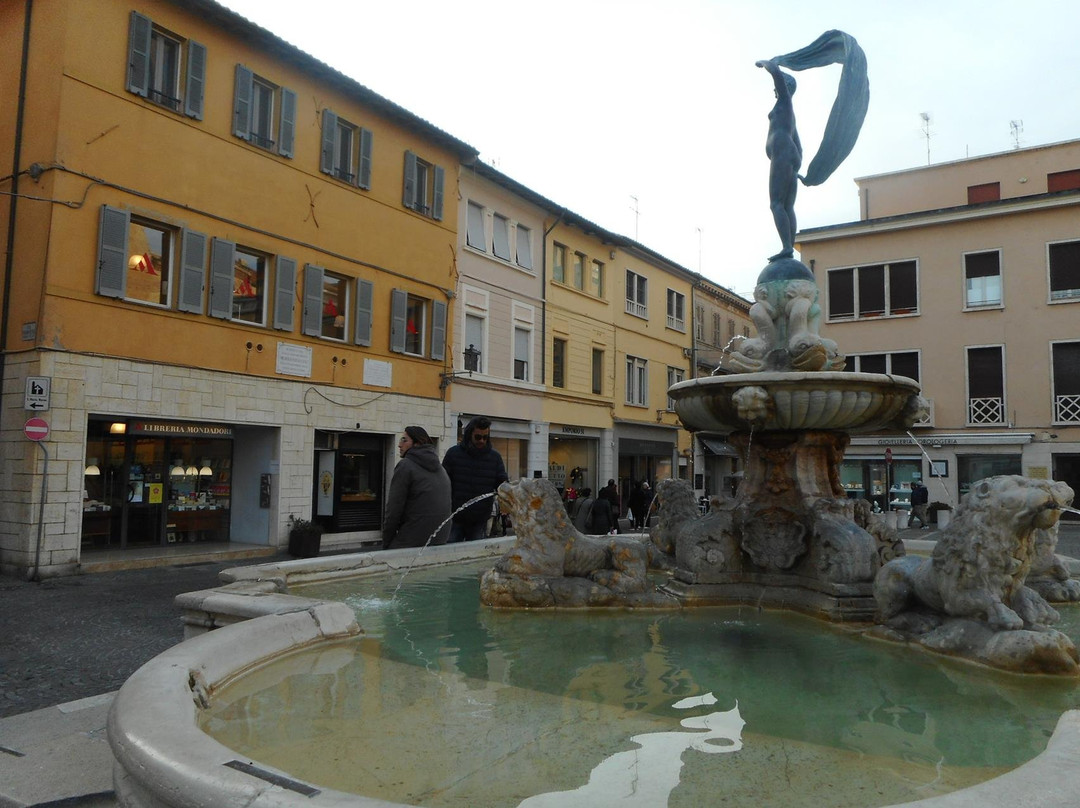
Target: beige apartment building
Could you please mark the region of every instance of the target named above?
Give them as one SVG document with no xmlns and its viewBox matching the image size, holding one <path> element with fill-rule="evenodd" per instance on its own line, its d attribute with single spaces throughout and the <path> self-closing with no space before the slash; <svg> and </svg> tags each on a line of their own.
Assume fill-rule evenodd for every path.
<svg viewBox="0 0 1080 808">
<path fill-rule="evenodd" d="M 908 434 L 853 437 L 843 468 L 843 482 L 852 497 L 868 497 L 884 507 L 905 507 L 916 474 L 926 481 L 932 499 L 954 504 L 975 480 L 999 473 L 1063 480 L 1080 491 L 1080 139 L 857 179 L 862 217 L 857 221 L 803 231 L 798 238 L 802 259 L 815 271 L 821 291 L 822 335 L 836 340 L 848 357 L 847 370 L 892 373 L 917 378 L 932 406 L 928 418 Z"/>
</svg>

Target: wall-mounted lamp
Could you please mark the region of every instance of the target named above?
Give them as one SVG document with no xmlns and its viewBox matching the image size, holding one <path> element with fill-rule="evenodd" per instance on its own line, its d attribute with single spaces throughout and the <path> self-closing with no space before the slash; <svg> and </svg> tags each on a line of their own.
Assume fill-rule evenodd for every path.
<svg viewBox="0 0 1080 808">
<path fill-rule="evenodd" d="M 94 457 L 88 458 L 88 463 L 84 471 L 84 476 L 100 476 L 101 472 L 98 463 L 98 458 Z"/>
<path fill-rule="evenodd" d="M 445 390 L 455 379 L 466 375 L 470 377 L 474 371 L 479 372 L 481 351 L 471 344 L 463 351 L 464 361 L 464 370 L 459 372 L 457 371 L 451 371 L 440 373 L 440 389 Z"/>
</svg>

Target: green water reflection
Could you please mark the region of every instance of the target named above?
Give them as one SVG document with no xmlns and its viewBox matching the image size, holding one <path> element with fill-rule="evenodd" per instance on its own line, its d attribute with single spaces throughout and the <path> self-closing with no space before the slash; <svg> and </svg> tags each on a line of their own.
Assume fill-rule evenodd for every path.
<svg viewBox="0 0 1080 808">
<path fill-rule="evenodd" d="M 420 669 L 419 682 L 454 675 L 461 688 L 432 684 L 446 692 L 436 708 L 444 724 L 460 723 L 479 730 L 470 743 L 484 744 L 489 721 L 512 721 L 482 698 L 470 705 L 468 694 L 492 682 L 598 711 L 591 716 L 632 716 L 620 738 L 664 722 L 676 727 L 685 717 L 674 705 L 681 699 L 713 693 L 718 711 L 738 709 L 747 732 L 803 748 L 834 750 L 838 758 L 873 763 L 870 784 L 888 776 L 910 781 L 912 770 L 879 761 L 901 761 L 940 779 L 931 791 L 900 791 L 902 783 L 847 795 L 809 796 L 806 804 L 871 805 L 930 795 L 968 784 L 964 777 L 949 779 L 940 772 L 970 767 L 976 781 L 1025 762 L 1043 749 L 1062 711 L 1080 706 L 1076 682 L 1000 675 L 869 640 L 852 631 L 796 615 L 735 607 L 666 612 L 596 611 L 498 612 L 479 606 L 477 567 L 413 571 L 393 602 L 397 577 L 326 583 L 294 590 L 294 594 L 341 600 L 352 606 L 365 633 L 360 650 L 347 658 L 239 695 L 222 694 L 206 728 L 225 743 L 272 756 L 276 747 L 266 734 L 288 736 L 295 742 L 331 731 L 325 723 L 336 712 L 342 720 L 371 719 L 372 707 L 341 707 L 348 695 L 335 695 L 338 689 L 371 687 L 373 658 Z M 442 789 L 432 786 L 422 792 L 376 790 L 384 798 L 440 804 L 477 804 L 475 796 L 440 802 Z M 575 760 L 578 780 L 621 744 L 612 740 L 610 749 L 594 743 L 594 760 Z M 1080 608 L 1065 607 L 1063 631 L 1080 639 Z M 381 674 L 378 700 L 421 698 L 420 684 L 412 695 L 389 695 L 394 686 Z M 514 805 L 532 792 L 511 792 L 485 804 Z M 296 693 L 306 690 L 311 716 L 295 715 Z M 837 786 L 849 775 L 813 775 Z M 320 684 L 320 676 L 335 676 L 335 685 Z M 755 792 L 756 804 L 770 804 L 770 799 Z M 776 804 L 794 804 L 789 797 L 776 797 Z M 443 701 L 461 701 L 454 713 Z M 669 804 L 679 804 L 680 785 Z M 278 750 L 277 766 L 289 755 Z M 350 666 L 369 667 L 349 675 Z"/>
</svg>

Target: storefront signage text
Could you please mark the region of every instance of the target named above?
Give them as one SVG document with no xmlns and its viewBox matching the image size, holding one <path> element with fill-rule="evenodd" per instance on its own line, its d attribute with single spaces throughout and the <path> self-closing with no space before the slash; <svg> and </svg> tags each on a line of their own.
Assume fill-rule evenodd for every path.
<svg viewBox="0 0 1080 808">
<path fill-rule="evenodd" d="M 562 426 L 560 431 L 564 434 L 584 435 L 586 430 L 582 427 L 572 426 Z"/>
<path fill-rule="evenodd" d="M 877 445 L 882 446 L 903 446 L 915 444 L 917 442 L 909 438 L 884 438 L 877 440 Z M 955 438 L 928 438 L 921 442 L 928 445 L 940 446 L 943 445 L 958 445 L 959 441 Z"/>
<path fill-rule="evenodd" d="M 231 426 L 158 422 L 134 422 L 129 430 L 130 434 L 147 435 L 187 436 L 229 438 L 233 437 L 233 431 Z"/>
</svg>

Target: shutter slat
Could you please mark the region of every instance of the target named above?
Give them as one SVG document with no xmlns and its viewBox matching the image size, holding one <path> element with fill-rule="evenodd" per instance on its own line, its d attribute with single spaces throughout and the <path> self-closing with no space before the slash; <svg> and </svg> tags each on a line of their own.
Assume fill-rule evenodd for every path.
<svg viewBox="0 0 1080 808">
<path fill-rule="evenodd" d="M 185 114 L 189 117 L 199 120 L 203 119 L 206 63 L 206 46 L 193 40 L 188 41 L 188 60 L 185 99 Z"/>
<path fill-rule="evenodd" d="M 232 311 L 235 250 L 235 243 L 222 239 L 212 238 L 211 257 L 210 316 L 222 319 L 230 319 Z"/>
<path fill-rule="evenodd" d="M 306 263 L 304 271 L 304 301 L 302 319 L 302 330 L 305 335 L 319 337 L 321 332 L 322 295 L 324 268 Z"/>
<path fill-rule="evenodd" d="M 439 301 L 432 301 L 432 325 L 430 357 L 434 360 L 443 360 L 445 355 L 447 303 Z"/>
<path fill-rule="evenodd" d="M 332 174 L 334 165 L 334 151 L 336 139 L 336 133 L 338 116 L 328 108 L 324 108 L 322 112 L 322 141 L 320 163 L 320 169 L 323 173 Z"/>
<path fill-rule="evenodd" d="M 129 91 L 143 97 L 149 97 L 150 48 L 152 27 L 152 21 L 147 17 L 132 10 L 130 16 L 129 39 L 129 59 L 127 85 Z"/>
<path fill-rule="evenodd" d="M 206 258 L 206 235 L 185 229 L 182 236 L 182 249 L 179 298 L 178 307 L 180 311 L 202 314 L 204 309 L 203 298 Z"/>
<path fill-rule="evenodd" d="M 403 205 L 407 208 L 414 209 L 416 205 L 416 187 L 417 159 L 415 154 L 410 151 L 405 151 L 405 158 L 403 192 Z"/>
<path fill-rule="evenodd" d="M 357 296 L 355 342 L 359 345 L 369 347 L 371 343 L 373 314 L 373 282 L 362 279 L 357 279 Z"/>
<path fill-rule="evenodd" d="M 365 128 L 360 128 L 360 147 L 359 156 L 358 179 L 357 183 L 359 187 L 366 190 L 370 189 L 372 164 L 373 137 L 373 133 L 369 130 Z"/>
<path fill-rule="evenodd" d="M 123 298 L 126 293 L 127 248 L 130 216 L 128 211 L 103 205 L 101 212 L 99 234 L 99 252 L 96 279 L 96 293 L 108 297 Z"/>
<path fill-rule="evenodd" d="M 296 92 L 284 87 L 281 90 L 281 117 L 279 129 L 279 153 L 283 156 L 290 158 L 294 156 L 295 126 L 297 99 Z"/>
<path fill-rule="evenodd" d="M 405 353 L 406 333 L 407 307 L 408 296 L 406 291 L 395 288 L 392 292 L 390 350 L 397 353 Z"/>
<path fill-rule="evenodd" d="M 444 169 L 440 166 L 435 165 L 434 170 L 433 195 L 432 211 L 431 216 L 436 220 L 442 220 L 443 216 L 444 180 Z"/>
<path fill-rule="evenodd" d="M 235 70 L 233 135 L 248 141 L 251 137 L 252 101 L 254 88 L 254 75 L 251 70 L 238 63 Z"/>
<path fill-rule="evenodd" d="M 276 262 L 276 282 L 274 324 L 275 329 L 291 331 L 294 326 L 294 302 L 296 290 L 296 272 L 297 262 L 293 259 L 278 255 Z"/>
</svg>

